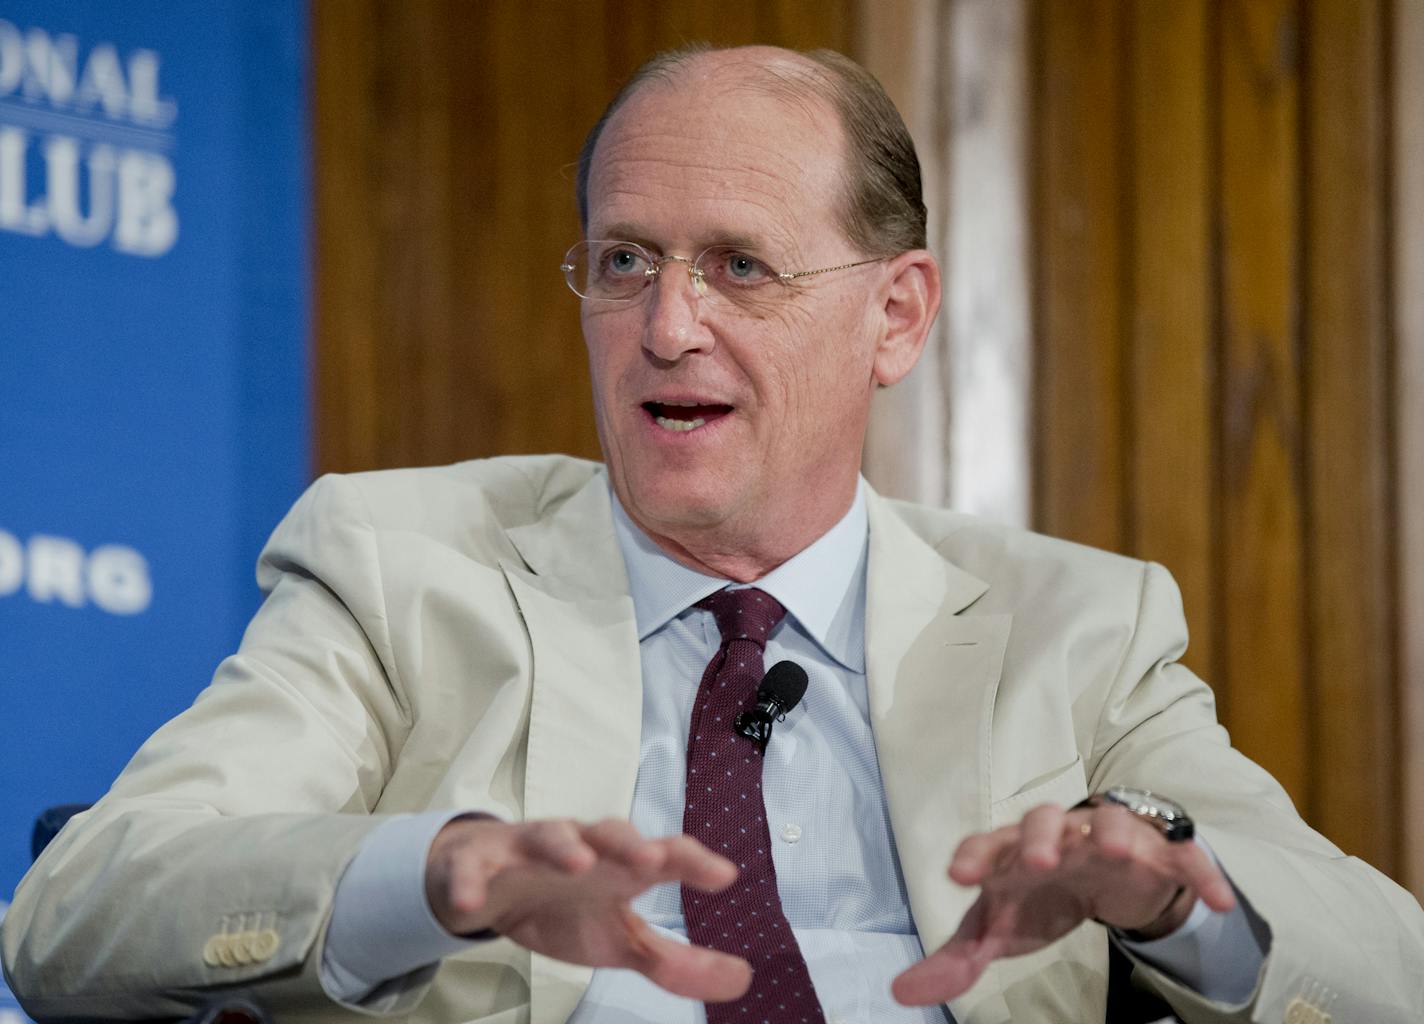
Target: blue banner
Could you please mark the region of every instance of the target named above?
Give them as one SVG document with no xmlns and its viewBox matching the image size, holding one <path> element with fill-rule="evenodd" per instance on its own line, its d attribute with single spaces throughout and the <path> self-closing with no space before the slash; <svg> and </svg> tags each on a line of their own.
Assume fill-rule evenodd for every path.
<svg viewBox="0 0 1424 1024">
<path fill-rule="evenodd" d="M 258 600 L 252 566 L 265 537 L 308 479 L 305 5 L 299 0 L 210 0 L 200 3 L 126 3 L 119 0 L 0 0 L 0 766 L 0 900 L 6 899 L 28 865 L 31 822 L 48 805 L 96 800 L 149 732 L 188 704 L 237 641 Z"/>
</svg>

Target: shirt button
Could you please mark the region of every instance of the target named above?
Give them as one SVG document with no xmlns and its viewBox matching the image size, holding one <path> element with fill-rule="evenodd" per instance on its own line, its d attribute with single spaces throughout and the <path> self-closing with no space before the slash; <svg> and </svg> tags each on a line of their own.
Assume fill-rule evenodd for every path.
<svg viewBox="0 0 1424 1024">
<path fill-rule="evenodd" d="M 801 827 L 795 824 L 785 824 L 781 831 L 781 837 L 785 842 L 793 844 L 797 842 L 801 839 L 803 833 Z"/>
</svg>

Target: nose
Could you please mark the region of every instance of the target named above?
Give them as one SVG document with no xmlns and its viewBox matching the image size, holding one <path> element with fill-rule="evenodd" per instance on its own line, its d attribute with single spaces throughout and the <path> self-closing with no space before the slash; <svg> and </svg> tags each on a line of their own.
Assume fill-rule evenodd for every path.
<svg viewBox="0 0 1424 1024">
<path fill-rule="evenodd" d="M 645 306 L 647 313 L 643 348 L 662 361 L 674 363 L 690 353 L 709 353 L 715 344 L 712 335 L 700 318 L 706 301 L 699 294 L 697 284 L 689 272 L 691 266 L 679 260 L 666 262 L 653 282 Z"/>
</svg>

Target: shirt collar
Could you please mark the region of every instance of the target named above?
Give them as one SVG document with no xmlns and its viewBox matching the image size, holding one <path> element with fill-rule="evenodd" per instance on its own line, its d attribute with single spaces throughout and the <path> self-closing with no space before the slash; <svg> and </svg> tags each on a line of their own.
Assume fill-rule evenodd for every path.
<svg viewBox="0 0 1424 1024">
<path fill-rule="evenodd" d="M 853 503 L 845 515 L 819 539 L 753 584 L 777 599 L 815 642 L 845 667 L 858 672 L 864 672 L 864 602 L 868 522 L 863 480 L 858 483 Z M 697 572 L 667 555 L 631 520 L 610 488 L 616 538 L 627 570 L 640 642 L 646 639 L 699 600 L 728 585 L 728 580 Z"/>
</svg>

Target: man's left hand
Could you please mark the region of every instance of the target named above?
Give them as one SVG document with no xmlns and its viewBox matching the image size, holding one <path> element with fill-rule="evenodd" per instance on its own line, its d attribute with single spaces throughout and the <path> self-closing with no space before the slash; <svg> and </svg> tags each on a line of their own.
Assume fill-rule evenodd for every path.
<svg viewBox="0 0 1424 1024">
<path fill-rule="evenodd" d="M 979 896 L 948 943 L 894 979 L 891 992 L 902 1005 L 927 1005 L 945 1002 L 968 990 L 993 960 L 1030 953 L 1058 939 L 1089 918 L 1154 939 L 1171 933 L 1183 924 L 1199 896 L 1212 911 L 1228 911 L 1236 904 L 1232 887 L 1210 856 L 1194 842 L 1170 842 L 1157 830 L 1119 805 L 1105 805 L 1069 810 L 1050 804 L 1034 808 L 1018 824 L 967 837 L 955 852 L 947 874 L 960 885 L 982 887 Z"/>
</svg>

